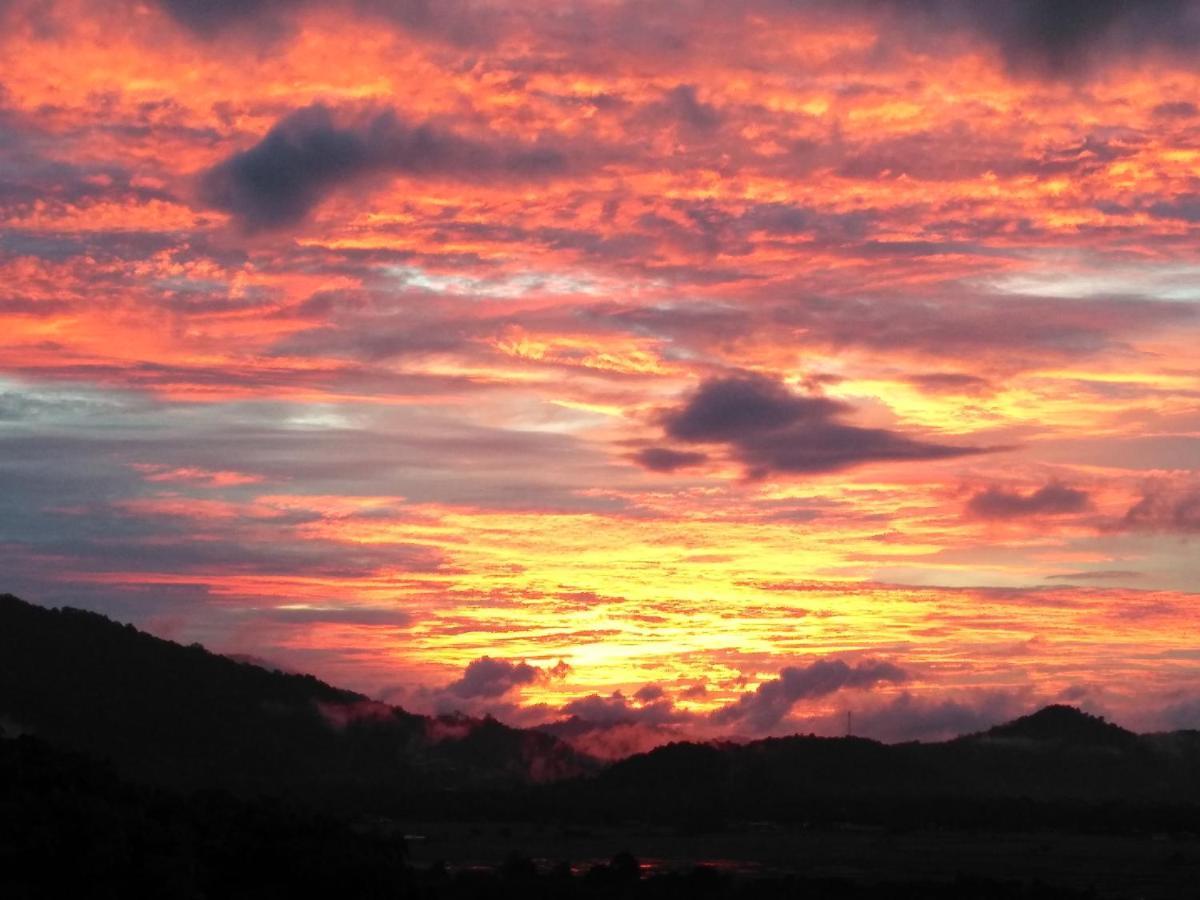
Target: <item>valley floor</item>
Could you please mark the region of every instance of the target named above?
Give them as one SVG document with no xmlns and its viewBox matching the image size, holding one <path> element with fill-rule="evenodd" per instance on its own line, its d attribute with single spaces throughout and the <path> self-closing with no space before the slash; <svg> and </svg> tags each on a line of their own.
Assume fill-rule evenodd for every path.
<svg viewBox="0 0 1200 900">
<path fill-rule="evenodd" d="M 950 881 L 960 875 L 1094 890 L 1098 897 L 1178 898 L 1195 896 L 1200 880 L 1200 837 L 1154 834 L 1123 836 L 1040 833 L 971 833 L 939 830 L 895 833 L 872 829 L 789 829 L 754 823 L 728 829 L 688 834 L 660 827 L 560 828 L 523 823 L 503 824 L 405 823 L 411 862 L 419 868 L 441 860 L 452 870 L 496 867 L 515 855 L 532 858 L 543 871 L 565 862 L 580 873 L 622 851 L 632 852 L 648 871 L 686 871 L 700 864 L 742 877 L 797 876 L 816 879 L 835 878 L 860 883 Z"/>
</svg>

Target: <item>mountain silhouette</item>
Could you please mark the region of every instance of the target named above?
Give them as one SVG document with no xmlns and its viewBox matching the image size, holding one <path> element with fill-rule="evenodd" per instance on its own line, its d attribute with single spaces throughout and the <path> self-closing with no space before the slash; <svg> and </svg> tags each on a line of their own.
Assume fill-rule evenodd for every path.
<svg viewBox="0 0 1200 900">
<path fill-rule="evenodd" d="M 869 821 L 893 826 L 1070 824 L 1122 828 L 1195 820 L 1200 809 L 1200 732 L 1139 735 L 1072 707 L 1052 706 L 986 731 L 944 742 L 889 745 L 859 737 L 833 738 L 799 735 L 746 742 L 673 743 L 602 766 L 550 734 L 462 716 L 423 717 L 329 685 L 311 676 L 284 673 L 160 639 L 87 611 L 46 609 L 0 594 L 0 727 L 11 733 L 29 732 L 57 747 L 109 761 L 128 779 L 175 788 L 224 788 L 244 796 L 275 794 L 348 811 L 385 811 L 502 820 L 659 820 L 677 825 L 726 820 Z"/>
<path fill-rule="evenodd" d="M 184 646 L 152 636 L 88 611 L 40 608 L 10 595 L 0 595 L 0 718 L 12 731 L 29 731 L 57 746 L 110 760 L 127 776 L 175 787 L 222 787 L 245 793 L 299 794 L 351 804 L 358 799 L 445 788 L 494 788 L 579 775 L 589 771 L 591 762 L 551 735 L 511 728 L 491 719 L 420 716 L 329 685 L 309 675 L 286 674 L 210 653 L 199 645 Z"/>
<path fill-rule="evenodd" d="M 1139 740 L 1137 735 L 1100 717 L 1088 714 L 1074 707 L 1063 705 L 1052 705 L 1007 723 L 995 726 L 980 735 L 969 736 L 970 739 L 1024 740 L 1034 742 L 1053 742 L 1067 745 L 1101 747 L 1128 748 L 1135 746 Z"/>
</svg>

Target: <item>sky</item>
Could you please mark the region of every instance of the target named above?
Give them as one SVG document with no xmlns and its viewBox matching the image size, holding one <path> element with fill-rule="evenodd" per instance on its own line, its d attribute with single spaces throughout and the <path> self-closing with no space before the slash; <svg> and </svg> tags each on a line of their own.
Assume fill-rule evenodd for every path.
<svg viewBox="0 0 1200 900">
<path fill-rule="evenodd" d="M 1189 0 L 746 0 L 519 0 L 0 0 L 0 587 L 39 604 L 83 606 L 166 637 L 308 673 L 420 712 L 462 711 L 525 726 L 576 716 L 563 733 L 611 756 L 673 738 L 840 732 L 851 710 L 856 732 L 887 740 L 938 739 L 1062 701 L 1143 729 L 1200 727 L 1200 2 Z"/>
</svg>

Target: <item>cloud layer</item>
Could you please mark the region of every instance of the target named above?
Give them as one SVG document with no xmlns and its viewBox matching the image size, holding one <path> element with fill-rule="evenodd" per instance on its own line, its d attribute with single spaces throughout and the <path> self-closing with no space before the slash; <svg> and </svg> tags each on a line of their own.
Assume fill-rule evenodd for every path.
<svg viewBox="0 0 1200 900">
<path fill-rule="evenodd" d="M 692 732 L 710 737 L 803 728 L 840 732 L 845 705 L 876 735 L 934 734 L 1072 691 L 1122 720 L 1156 722 L 1200 692 L 1196 631 L 1200 298 L 1198 3 L 939 0 L 572 2 L 310 0 L 8 0 L 0 15 L 0 587 L 43 603 L 87 606 L 180 640 L 251 655 L 430 711 L 459 708 L 528 725 L 567 722 L 608 754 Z"/>
</svg>

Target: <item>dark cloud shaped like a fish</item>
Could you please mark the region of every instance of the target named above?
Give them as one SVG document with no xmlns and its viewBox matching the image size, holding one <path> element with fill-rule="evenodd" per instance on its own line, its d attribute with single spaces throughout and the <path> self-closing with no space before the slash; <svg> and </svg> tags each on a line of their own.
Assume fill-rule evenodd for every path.
<svg viewBox="0 0 1200 900">
<path fill-rule="evenodd" d="M 964 447 L 918 440 L 892 430 L 848 424 L 838 420 L 853 411 L 851 405 L 824 397 L 795 394 L 778 381 L 756 374 L 743 374 L 706 380 L 679 408 L 666 412 L 661 419 L 666 437 L 689 444 L 723 444 L 745 468 L 747 477 L 754 479 L 773 474 L 812 474 L 835 471 L 871 462 L 933 460 L 990 452 L 997 448 Z M 648 468 L 654 468 L 645 460 L 638 460 Z"/>
<path fill-rule="evenodd" d="M 882 683 L 901 683 L 908 680 L 908 673 L 900 667 L 885 661 L 865 660 L 853 665 L 841 660 L 818 659 L 806 667 L 784 667 L 776 678 L 763 682 L 752 692 L 743 695 L 732 703 L 715 711 L 711 717 L 716 724 L 745 726 L 759 732 L 768 731 L 785 718 L 797 702 L 826 696 L 843 689 L 870 689 Z"/>
<path fill-rule="evenodd" d="M 498 178 L 533 179 L 565 170 L 565 156 L 556 149 L 474 141 L 428 124 L 410 124 L 392 110 L 341 114 L 325 105 L 317 104 L 295 111 L 278 122 L 257 144 L 232 156 L 201 174 L 200 197 L 210 207 L 230 213 L 248 233 L 284 228 L 298 224 L 335 189 L 368 179 L 403 174 L 461 178 L 476 181 Z"/>
<path fill-rule="evenodd" d="M 996 487 L 988 488 L 975 494 L 967 503 L 967 511 L 973 517 L 987 519 L 1012 519 L 1051 515 L 1059 515 L 1083 512 L 1091 507 L 1090 496 L 1084 491 L 1057 483 L 1050 483 L 1028 494 L 1009 491 Z"/>
</svg>

